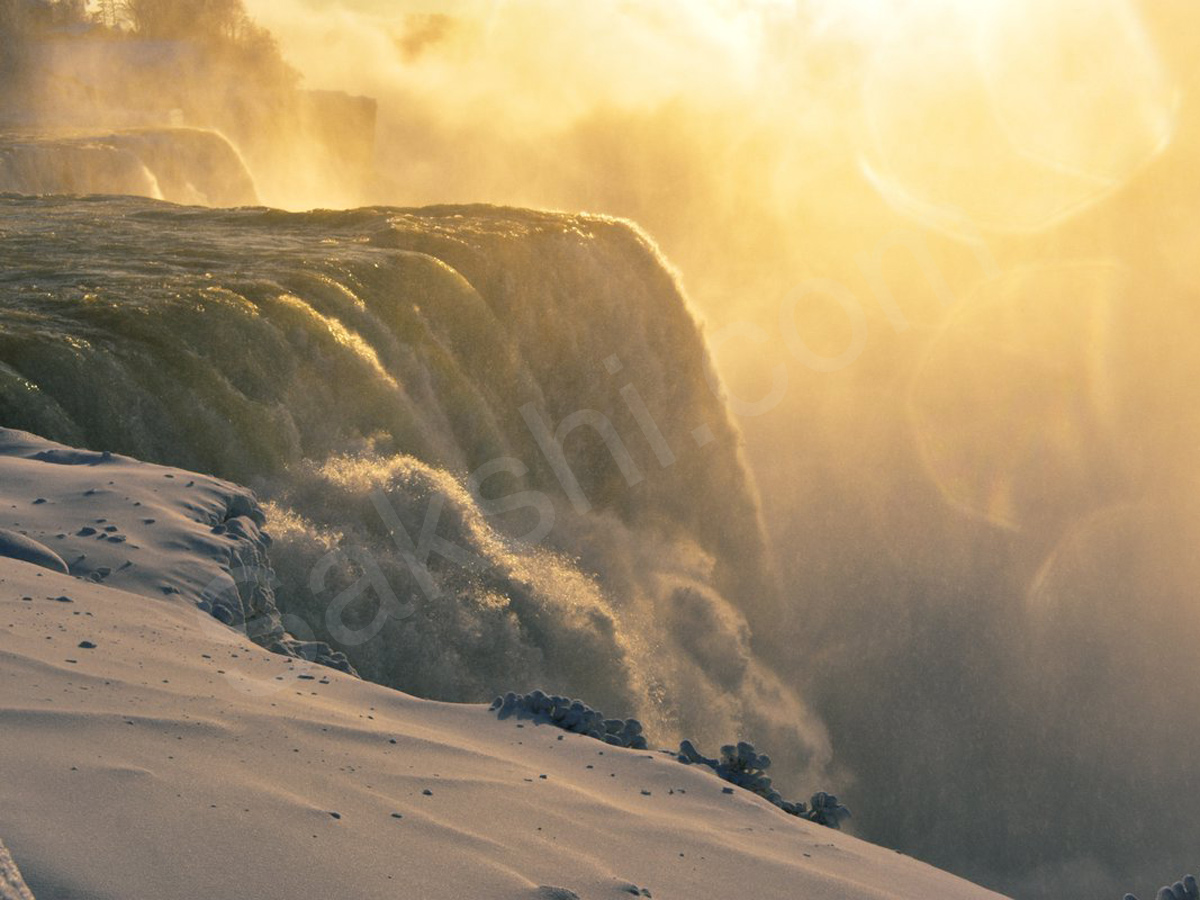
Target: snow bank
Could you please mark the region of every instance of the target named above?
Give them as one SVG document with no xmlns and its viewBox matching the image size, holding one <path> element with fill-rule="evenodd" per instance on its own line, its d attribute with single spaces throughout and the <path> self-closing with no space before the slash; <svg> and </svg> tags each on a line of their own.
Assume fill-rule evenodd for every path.
<svg viewBox="0 0 1200 900">
<path fill-rule="evenodd" d="M 239 628 L 271 651 L 308 658 L 351 672 L 345 658 L 321 644 L 299 642 L 287 633 L 274 600 L 274 576 L 265 552 L 271 541 L 261 529 L 265 519 L 252 493 L 229 482 L 108 453 L 77 450 L 20 431 L 0 428 L 0 557 L 22 561 L 132 593 L 198 608 L 229 626 Z"/>
<path fill-rule="evenodd" d="M 0 828 L 34 895 L 98 900 L 326 897 L 517 900 L 597 900 L 637 895 L 658 900 L 757 897 L 985 900 L 996 895 L 909 858 L 787 815 L 749 792 L 730 793 L 710 770 L 514 718 L 499 721 L 482 706 L 424 701 L 303 660 L 269 653 L 203 611 L 211 583 L 228 589 L 229 609 L 252 615 L 266 608 L 267 593 L 236 593 L 235 567 L 260 560 L 265 546 L 248 492 L 228 483 L 106 454 L 76 452 L 15 431 L 0 432 L 0 466 L 5 528 L 59 555 L 71 574 L 15 554 L 0 558 Z"/>
<path fill-rule="evenodd" d="M 849 810 L 839 803 L 836 796 L 823 792 L 813 794 L 809 803 L 787 800 L 773 786 L 771 777 L 765 774 L 771 765 L 771 758 L 746 741 L 721 747 L 721 759 L 704 757 L 690 740 L 683 740 L 675 757 L 682 764 L 707 766 L 720 778 L 766 799 L 786 813 L 837 829 L 850 814 Z M 644 751 L 649 746 L 640 721 L 634 718 L 624 719 L 607 717 L 582 701 L 547 693 L 538 689 L 526 694 L 508 693 L 495 699 L 489 707 L 501 720 L 513 717 L 550 725 L 615 746 Z"/>
</svg>

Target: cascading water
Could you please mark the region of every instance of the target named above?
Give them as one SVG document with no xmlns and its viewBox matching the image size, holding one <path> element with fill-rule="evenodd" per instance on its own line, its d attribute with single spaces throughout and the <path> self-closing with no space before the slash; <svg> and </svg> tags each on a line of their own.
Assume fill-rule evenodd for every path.
<svg viewBox="0 0 1200 900">
<path fill-rule="evenodd" d="M 368 678 L 437 699 L 484 700 L 505 689 L 544 686 L 642 717 L 659 737 L 694 734 L 712 745 L 740 734 L 773 749 L 781 770 L 810 775 L 826 761 L 825 737 L 794 694 L 755 658 L 753 630 L 776 619 L 776 596 L 756 499 L 700 333 L 672 275 L 645 236 L 620 220 L 481 207 L 306 213 L 185 209 L 136 199 L 3 198 L 6 305 L 0 315 L 0 420 L 56 440 L 199 469 L 248 483 L 267 500 L 280 607 L 297 636 L 330 642 Z"/>
<path fill-rule="evenodd" d="M 60 194 L 120 194 L 209 206 L 244 206 L 258 203 L 254 182 L 236 149 L 220 134 L 211 130 L 184 128 L 161 128 L 124 131 L 94 136 L 37 137 L 0 135 L 0 192 L 33 195 Z"/>
</svg>

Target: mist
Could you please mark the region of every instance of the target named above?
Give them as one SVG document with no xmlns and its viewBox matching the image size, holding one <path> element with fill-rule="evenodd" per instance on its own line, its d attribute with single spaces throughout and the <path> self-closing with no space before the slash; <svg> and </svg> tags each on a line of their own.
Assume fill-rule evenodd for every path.
<svg viewBox="0 0 1200 900">
<path fill-rule="evenodd" d="M 1200 486 L 1193 457 L 1200 434 L 1196 243 L 1200 130 L 1194 38 L 1200 15 L 1188 2 L 935 0 L 660 0 L 652 2 L 249 0 L 303 86 L 376 99 L 374 162 L 366 178 L 352 178 L 267 105 L 248 106 L 246 131 L 271 136 L 248 144 L 214 98 L 200 126 L 219 128 L 244 157 L 262 203 L 287 207 L 484 202 L 614 215 L 638 222 L 677 268 L 723 381 L 716 385 L 741 427 L 779 573 L 783 603 L 746 611 L 752 653 L 773 667 L 821 718 L 833 744 L 829 783 L 854 811 L 857 833 L 1023 899 L 1147 892 L 1189 866 L 1200 832 L 1189 802 L 1200 783 L 1199 602 Z"/>
<path fill-rule="evenodd" d="M 799 3 L 495 4 L 282 4 L 260 0 L 253 7 L 309 79 L 381 98 L 376 200 L 408 204 L 467 199 L 609 213 L 639 221 L 678 267 L 706 329 L 748 444 L 785 587 L 787 622 L 755 622 L 756 648 L 800 688 L 829 725 L 840 782 L 862 834 L 1022 897 L 1087 896 L 1150 888 L 1186 863 L 1197 833 L 1180 801 L 1197 787 L 1199 618 L 1193 567 L 1198 501 L 1192 458 L 1197 419 L 1186 400 L 1197 381 L 1195 278 L 1184 262 L 1195 239 L 1195 65 L 1186 45 L 1197 15 L 1184 4 Z"/>
</svg>

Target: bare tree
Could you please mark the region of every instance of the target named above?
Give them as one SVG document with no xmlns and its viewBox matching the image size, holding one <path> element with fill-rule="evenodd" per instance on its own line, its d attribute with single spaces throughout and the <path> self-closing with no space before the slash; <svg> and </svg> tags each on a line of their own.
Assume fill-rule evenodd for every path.
<svg viewBox="0 0 1200 900">
<path fill-rule="evenodd" d="M 241 0 L 127 0 L 125 7 L 130 22 L 137 34 L 150 39 L 192 39 L 235 43 L 252 24 Z"/>
<path fill-rule="evenodd" d="M 54 18 L 57 24 L 67 26 L 85 23 L 87 19 L 86 0 L 54 0 Z"/>
<path fill-rule="evenodd" d="M 123 18 L 124 8 L 124 3 L 119 0 L 99 0 L 99 21 L 106 27 L 110 29 L 114 29 L 118 27 Z"/>
</svg>

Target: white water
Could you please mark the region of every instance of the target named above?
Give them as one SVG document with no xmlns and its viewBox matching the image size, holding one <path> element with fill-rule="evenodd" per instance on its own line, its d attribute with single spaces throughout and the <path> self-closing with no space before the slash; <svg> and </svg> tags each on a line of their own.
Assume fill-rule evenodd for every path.
<svg viewBox="0 0 1200 900">
<path fill-rule="evenodd" d="M 267 500 L 280 607 L 297 637 L 329 641 L 366 677 L 431 698 L 479 701 L 508 689 L 542 688 L 583 697 L 615 714 L 638 715 L 658 742 L 692 734 L 711 746 L 744 736 L 773 751 L 783 784 L 807 788 L 828 757 L 823 733 L 798 700 L 755 656 L 753 630 L 777 621 L 776 594 L 752 486 L 701 337 L 673 277 L 644 236 L 621 221 L 482 207 L 296 214 L 180 209 L 137 199 L 4 199 L 5 255 L 14 274 L 0 318 L 0 420 L 56 439 L 210 472 L 250 484 Z M 435 548 L 429 554 L 406 552 L 406 540 Z"/>
<path fill-rule="evenodd" d="M 236 149 L 221 134 L 203 129 L 161 128 L 108 133 L 101 135 L 50 138 L 0 135 L 0 192 L 33 195 L 62 194 L 121 194 L 207 206 L 243 206 L 258 203 L 253 180 Z"/>
</svg>

